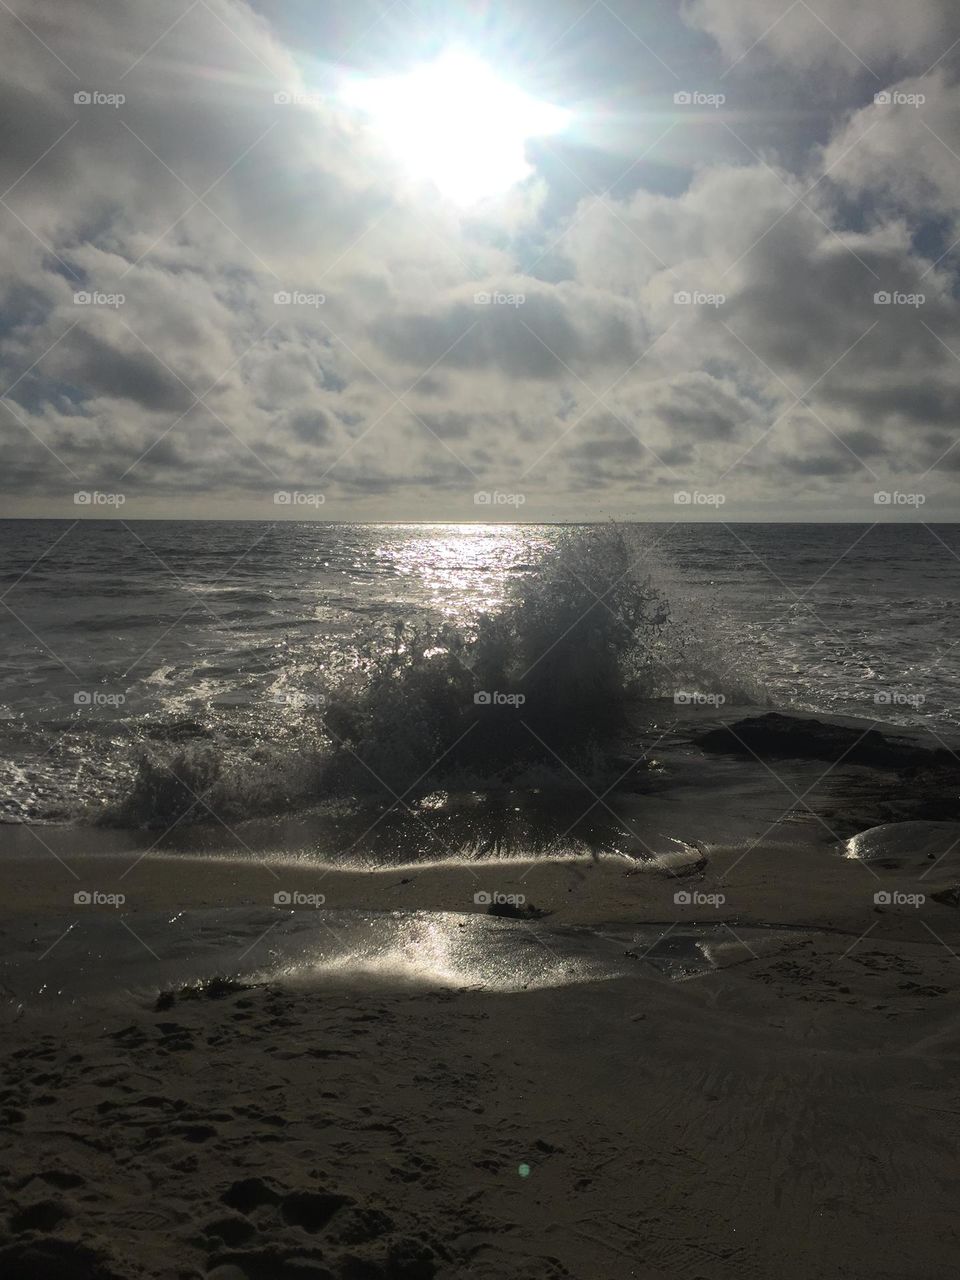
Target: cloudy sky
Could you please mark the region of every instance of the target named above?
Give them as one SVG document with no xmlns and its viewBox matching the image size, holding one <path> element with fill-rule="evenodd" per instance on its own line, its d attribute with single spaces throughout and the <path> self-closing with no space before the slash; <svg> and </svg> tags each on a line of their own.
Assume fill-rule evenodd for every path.
<svg viewBox="0 0 960 1280">
<path fill-rule="evenodd" d="M 551 0 L 478 3 L 407 0 L 11 0 L 0 8 L 2 75 L 0 353 L 3 512 L 10 515 L 112 515 L 108 501 L 77 506 L 74 494 L 123 495 L 122 517 L 405 519 L 788 519 L 957 518 L 960 483 L 960 11 L 953 0 Z"/>
</svg>

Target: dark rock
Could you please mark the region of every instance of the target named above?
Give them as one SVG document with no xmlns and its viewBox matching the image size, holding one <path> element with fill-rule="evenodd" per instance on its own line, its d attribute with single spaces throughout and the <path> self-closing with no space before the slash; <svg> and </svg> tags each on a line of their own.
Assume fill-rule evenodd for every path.
<svg viewBox="0 0 960 1280">
<path fill-rule="evenodd" d="M 521 906 L 510 903 L 492 903 L 488 908 L 487 913 L 494 916 L 513 919 L 539 919 L 545 917 L 553 913 L 546 910 L 537 908 L 534 904 L 528 903 Z"/>
<path fill-rule="evenodd" d="M 253 985 L 231 978 L 218 975 L 184 986 L 179 993 L 180 999 L 221 999 L 230 995 L 250 990 Z"/>
<path fill-rule="evenodd" d="M 204 998 L 219 999 L 252 989 L 250 985 L 237 980 L 218 975 L 208 979 L 203 979 L 194 983 L 185 985 L 178 990 L 167 989 L 159 992 L 154 1007 L 155 1012 L 167 1011 L 174 1006 L 178 997 L 182 1000 L 192 1000 Z M 238 1007 L 244 1002 L 237 1001 Z"/>
<path fill-rule="evenodd" d="M 761 759 L 778 758 L 815 759 L 835 763 L 841 760 L 847 763 L 897 770 L 948 763 L 951 754 L 947 749 L 923 744 L 908 735 L 772 712 L 739 721 L 732 725 L 713 729 L 694 740 L 705 751 L 757 756 Z"/>
</svg>

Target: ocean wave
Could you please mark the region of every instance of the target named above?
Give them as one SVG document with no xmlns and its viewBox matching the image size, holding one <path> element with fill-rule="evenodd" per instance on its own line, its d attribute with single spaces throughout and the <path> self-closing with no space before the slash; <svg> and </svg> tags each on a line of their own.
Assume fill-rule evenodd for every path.
<svg viewBox="0 0 960 1280">
<path fill-rule="evenodd" d="M 209 740 L 176 745 L 148 743 L 141 752 L 127 793 L 99 816 L 104 822 L 154 827 L 218 816 L 224 820 L 289 809 L 334 797 L 371 796 L 406 807 L 440 785 L 456 790 L 580 786 L 580 778 L 610 784 L 615 778 L 604 763 L 636 704 L 695 688 L 750 703 L 759 691 L 736 671 L 730 641 L 714 629 L 708 609 L 680 593 L 670 599 L 670 572 L 657 560 L 642 530 L 596 526 L 564 532 L 526 576 L 511 580 L 503 605 L 459 624 L 409 616 L 367 625 L 315 672 L 298 671 L 302 685 L 318 691 L 303 705 L 285 696 L 281 733 L 271 742 L 260 731 L 252 747 Z"/>
</svg>

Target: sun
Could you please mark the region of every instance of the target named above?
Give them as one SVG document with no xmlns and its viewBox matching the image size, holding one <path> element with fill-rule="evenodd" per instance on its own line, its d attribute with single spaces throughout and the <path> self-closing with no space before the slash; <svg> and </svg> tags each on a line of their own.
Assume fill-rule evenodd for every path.
<svg viewBox="0 0 960 1280">
<path fill-rule="evenodd" d="M 442 195 L 460 205 L 469 205 L 502 193 L 529 176 L 533 168 L 526 159 L 525 144 L 529 138 L 557 134 L 569 124 L 570 113 L 563 108 L 542 102 L 500 78 L 490 66 L 466 51 L 451 49 L 434 60 L 400 76 L 353 81 L 344 88 L 343 100 L 367 114 L 391 150 L 411 176 L 434 184 Z"/>
</svg>

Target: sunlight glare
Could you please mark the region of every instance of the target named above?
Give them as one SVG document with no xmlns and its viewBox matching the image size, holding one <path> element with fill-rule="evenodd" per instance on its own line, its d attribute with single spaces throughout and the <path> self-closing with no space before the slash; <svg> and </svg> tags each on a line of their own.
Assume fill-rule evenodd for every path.
<svg viewBox="0 0 960 1280">
<path fill-rule="evenodd" d="M 370 116 L 384 140 L 413 177 L 432 182 L 446 197 L 463 206 L 502 193 L 533 172 L 524 152 L 526 139 L 559 133 L 571 119 L 567 110 L 541 101 L 500 79 L 491 67 L 467 52 L 452 50 L 402 76 L 352 82 L 344 91 L 344 100 Z"/>
</svg>

